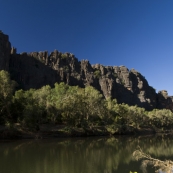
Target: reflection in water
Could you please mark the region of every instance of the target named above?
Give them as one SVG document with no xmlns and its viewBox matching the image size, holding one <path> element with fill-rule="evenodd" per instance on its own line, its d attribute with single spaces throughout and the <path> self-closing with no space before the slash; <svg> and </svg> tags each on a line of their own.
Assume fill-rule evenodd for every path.
<svg viewBox="0 0 173 173">
<path fill-rule="evenodd" d="M 140 167 L 140 162 L 136 162 L 132 156 L 133 152 L 139 145 L 143 151 L 155 157 L 163 160 L 168 159 L 173 160 L 173 140 L 169 137 L 135 137 L 131 137 L 123 136 L 125 137 L 107 138 L 88 138 L 64 139 L 30 140 L 15 141 L 5 142 L 0 142 L 0 172 L 5 173 L 129 173 L 130 171 L 134 171 L 141 172 Z M 148 171 L 155 172 L 152 169 Z"/>
</svg>

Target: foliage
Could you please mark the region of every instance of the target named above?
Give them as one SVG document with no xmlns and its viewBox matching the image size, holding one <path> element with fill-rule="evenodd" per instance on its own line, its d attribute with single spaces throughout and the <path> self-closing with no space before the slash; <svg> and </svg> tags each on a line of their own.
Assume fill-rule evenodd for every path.
<svg viewBox="0 0 173 173">
<path fill-rule="evenodd" d="M 65 53 L 63 54 L 61 54 L 61 58 L 64 59 L 65 59 L 69 56 Z"/>
<path fill-rule="evenodd" d="M 173 114 L 170 110 L 164 109 L 161 110 L 155 109 L 147 113 L 147 116 L 149 120 L 148 122 L 151 123 L 149 124 L 156 128 L 171 129 L 173 124 Z"/>
<path fill-rule="evenodd" d="M 69 67 L 68 66 L 64 66 L 63 69 L 63 71 L 68 73 L 69 71 Z"/>
<path fill-rule="evenodd" d="M 54 89 L 48 85 L 36 90 L 37 89 L 32 89 L 25 91 L 21 90 L 15 91 L 16 83 L 10 79 L 10 77 L 8 73 L 4 71 L 0 71 L 0 123 L 8 125 L 15 123 L 20 123 L 24 127 L 34 130 L 39 130 L 39 125 L 45 123 L 64 124 L 68 126 L 75 127 L 89 128 L 91 129 L 96 126 L 105 126 L 112 134 L 117 133 L 135 132 L 135 130 L 145 127 L 149 127 L 158 130 L 166 130 L 172 129 L 173 125 L 173 114 L 170 110 L 164 109 L 161 110 L 155 109 L 152 111 L 147 112 L 144 108 L 140 108 L 136 106 L 130 106 L 126 104 L 118 104 L 116 99 L 108 98 L 104 99 L 102 94 L 94 88 L 90 86 L 84 88 L 80 88 L 77 86 L 70 86 L 64 83 L 55 83 Z M 100 71 L 97 72 L 100 74 Z"/>
<path fill-rule="evenodd" d="M 122 85 L 125 85 L 125 83 L 124 79 L 120 78 L 119 79 Z"/>
<path fill-rule="evenodd" d="M 27 91 L 20 90 L 15 93 L 14 100 L 14 107 L 18 109 L 15 110 L 15 113 L 17 117 L 17 121 L 23 125 L 24 126 L 26 126 L 30 128 L 35 128 L 36 124 L 39 120 L 40 112 L 39 112 L 40 110 L 36 101 L 34 97 L 35 90 L 33 89 L 31 89 Z"/>
<path fill-rule="evenodd" d="M 100 78 L 101 76 L 101 71 L 100 70 L 96 70 L 95 72 L 94 70 L 94 75 L 96 78 Z"/>
<path fill-rule="evenodd" d="M 116 78 L 119 76 L 117 75 L 119 74 L 115 73 L 112 75 Z"/>
<path fill-rule="evenodd" d="M 16 82 L 11 80 L 10 77 L 9 73 L 3 70 L 1 71 L 0 72 L 0 119 L 1 123 L 3 121 L 7 121 L 11 120 L 12 116 L 11 118 L 10 106 L 11 108 L 12 99 L 15 87 L 16 85 L 17 87 L 17 83 Z"/>
</svg>

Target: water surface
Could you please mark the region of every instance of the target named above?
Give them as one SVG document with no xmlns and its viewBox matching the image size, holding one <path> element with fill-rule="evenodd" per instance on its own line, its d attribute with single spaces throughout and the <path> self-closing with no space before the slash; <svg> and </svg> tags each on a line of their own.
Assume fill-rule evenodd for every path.
<svg viewBox="0 0 173 173">
<path fill-rule="evenodd" d="M 154 157 L 164 160 L 167 159 L 173 159 L 173 138 L 171 137 L 154 136 L 150 137 L 132 137 L 122 136 L 124 137 L 100 138 L 93 137 L 87 138 L 73 138 L 57 139 L 29 140 L 7 141 L 0 141 L 0 173 L 128 173 L 131 171 L 137 171 L 138 173 L 142 173 L 142 170 L 140 168 L 140 162 L 135 161 L 132 155 L 133 151 L 139 146 L 143 149 L 143 151 L 148 153 Z M 149 168 L 147 173 L 154 173 L 154 169 Z"/>
</svg>

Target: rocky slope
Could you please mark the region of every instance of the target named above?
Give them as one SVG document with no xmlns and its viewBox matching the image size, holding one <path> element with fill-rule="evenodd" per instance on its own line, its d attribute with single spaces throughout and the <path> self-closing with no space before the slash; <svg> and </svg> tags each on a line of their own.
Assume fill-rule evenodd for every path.
<svg viewBox="0 0 173 173">
<path fill-rule="evenodd" d="M 32 88 L 39 88 L 45 85 L 49 85 L 53 86 L 55 82 L 64 82 L 70 85 L 84 87 L 90 85 L 94 87 L 100 91 L 105 97 L 109 97 L 116 98 L 119 103 L 126 103 L 130 105 L 137 105 L 146 108 L 147 110 L 151 110 L 155 108 L 167 108 L 173 110 L 173 97 L 169 97 L 167 91 L 163 90 L 158 93 L 155 92 L 155 89 L 150 86 L 144 76 L 143 76 L 137 71 L 133 69 L 129 70 L 126 66 L 104 66 L 100 64 L 92 65 L 86 60 L 79 61 L 73 54 L 69 53 L 61 53 L 56 50 L 49 54 L 47 51 L 41 52 L 24 53 L 18 54 L 15 48 L 11 47 L 11 45 L 8 39 L 8 36 L 0 32 L 0 70 L 6 70 L 10 72 L 12 78 L 19 83 L 19 87 L 26 90 Z"/>
</svg>

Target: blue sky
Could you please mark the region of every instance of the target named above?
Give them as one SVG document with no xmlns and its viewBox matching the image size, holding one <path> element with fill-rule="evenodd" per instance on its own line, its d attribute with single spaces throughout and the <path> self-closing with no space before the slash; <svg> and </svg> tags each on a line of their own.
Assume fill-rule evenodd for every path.
<svg viewBox="0 0 173 173">
<path fill-rule="evenodd" d="M 105 65 L 119 66 L 124 65 L 130 69 L 134 68 L 142 74 L 148 81 L 149 85 L 154 87 L 157 90 L 167 90 L 169 95 L 173 95 L 173 78 L 172 80 L 173 52 L 173 0 L 92 0 L 31 0 L 27 1 L 21 0 L 0 0 L 0 30 L 9 35 L 12 46 L 16 47 L 19 53 L 23 52 L 42 51 L 47 50 L 50 52 L 56 49 L 62 52 L 72 52 L 79 60 L 88 59 L 92 65 L 98 63 Z"/>
</svg>

